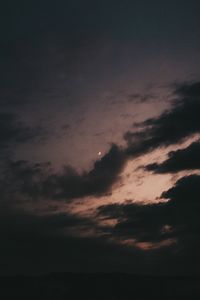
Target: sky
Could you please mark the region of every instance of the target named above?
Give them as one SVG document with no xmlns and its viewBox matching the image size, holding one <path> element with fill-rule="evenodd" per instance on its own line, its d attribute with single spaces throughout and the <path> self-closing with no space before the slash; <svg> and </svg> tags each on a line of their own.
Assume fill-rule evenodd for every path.
<svg viewBox="0 0 200 300">
<path fill-rule="evenodd" d="M 0 20 L 0 182 L 0 233 L 1 238 L 0 257 L 0 271 L 1 275 L 14 274 L 38 274 L 52 272 L 129 272 L 137 274 L 176 275 L 199 275 L 200 227 L 199 216 L 200 154 L 200 21 L 199 14 L 200 4 L 198 0 L 182 1 L 133 0 L 71 1 L 13 1 L 2 5 Z"/>
</svg>

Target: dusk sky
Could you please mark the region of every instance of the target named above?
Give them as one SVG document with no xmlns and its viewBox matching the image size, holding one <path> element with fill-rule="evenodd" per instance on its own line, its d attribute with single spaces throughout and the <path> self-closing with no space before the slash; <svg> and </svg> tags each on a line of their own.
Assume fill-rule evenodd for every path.
<svg viewBox="0 0 200 300">
<path fill-rule="evenodd" d="M 36 274 L 52 272 L 131 272 L 137 274 L 199 274 L 200 260 L 199 256 L 200 246 L 200 94 L 200 0 L 170 1 L 129 0 L 85 1 L 52 0 L 30 1 L 9 1 L 2 5 L 0 20 L 0 193 L 0 274 Z"/>
</svg>

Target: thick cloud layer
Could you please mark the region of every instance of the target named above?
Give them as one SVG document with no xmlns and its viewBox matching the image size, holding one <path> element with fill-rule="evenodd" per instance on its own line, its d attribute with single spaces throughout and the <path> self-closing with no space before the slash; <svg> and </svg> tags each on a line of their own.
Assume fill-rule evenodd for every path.
<svg viewBox="0 0 200 300">
<path fill-rule="evenodd" d="M 99 196 L 106 193 L 110 191 L 112 184 L 117 181 L 118 177 L 124 166 L 125 162 L 125 158 L 123 153 L 121 149 L 116 145 L 112 145 L 108 153 L 103 156 L 101 160 L 95 162 L 92 170 L 84 173 L 80 175 L 75 172 L 72 168 L 66 167 L 63 175 L 54 175 L 49 177 L 44 186 L 46 191 L 51 191 L 53 196 L 58 199 L 70 199 L 88 196 L 92 195 L 95 196 Z"/>
<path fill-rule="evenodd" d="M 134 239 L 139 242 L 160 242 L 168 239 L 175 238 L 181 245 L 184 238 L 186 240 L 195 235 L 193 242 L 200 245 L 199 232 L 200 234 L 200 226 L 199 217 L 200 209 L 199 196 L 200 176 L 196 175 L 187 176 L 182 178 L 176 182 L 175 186 L 162 194 L 161 197 L 169 200 L 165 202 L 157 204 L 148 204 L 144 205 L 132 203 L 115 204 L 100 206 L 98 210 L 98 215 L 106 219 L 116 219 L 117 223 L 110 232 L 111 235 L 119 236 L 128 239 Z"/>
<path fill-rule="evenodd" d="M 184 170 L 195 170 L 200 169 L 200 142 L 199 141 L 193 143 L 186 148 L 175 151 L 172 151 L 168 153 L 168 159 L 161 163 L 160 164 L 156 163 L 150 164 L 144 168 L 148 171 L 152 171 L 156 173 L 173 173 L 178 172 Z"/>
<path fill-rule="evenodd" d="M 116 145 L 112 145 L 109 151 L 99 160 L 95 162 L 93 167 L 90 171 L 79 174 L 72 167 L 68 166 L 64 167 L 64 171 L 61 173 L 54 173 L 50 163 L 31 164 L 26 161 L 20 161 L 10 162 L 5 166 L 4 175 L 1 186 L 2 194 L 6 195 L 8 193 L 20 193 L 33 199 L 37 199 L 39 198 L 59 200 L 59 199 L 66 200 L 70 200 L 76 198 L 83 198 L 87 196 L 101 196 L 110 192 L 112 186 L 118 179 L 119 175 L 123 168 L 125 163 L 125 158 L 122 150 Z"/>
<path fill-rule="evenodd" d="M 184 202 L 188 204 L 188 207 L 194 203 L 198 203 L 199 202 L 198 198 L 199 194 L 200 186 L 199 187 L 200 181 L 200 176 L 195 174 L 187 177 L 183 177 L 177 181 L 175 186 L 170 189 L 162 194 L 162 197 L 172 199 L 170 200 L 176 203 L 180 202 L 179 203 L 184 206 Z"/>
<path fill-rule="evenodd" d="M 124 137 L 128 145 L 127 150 L 127 154 L 133 156 L 140 155 L 161 146 L 167 146 L 172 144 L 176 144 L 182 141 L 188 137 L 194 134 L 199 133 L 200 129 L 200 122 L 199 118 L 200 106 L 200 86 L 199 82 L 188 84 L 184 84 L 177 87 L 175 91 L 177 98 L 170 110 L 166 111 L 158 117 L 146 120 L 142 123 L 138 124 L 139 131 L 135 132 L 127 132 Z"/>
</svg>

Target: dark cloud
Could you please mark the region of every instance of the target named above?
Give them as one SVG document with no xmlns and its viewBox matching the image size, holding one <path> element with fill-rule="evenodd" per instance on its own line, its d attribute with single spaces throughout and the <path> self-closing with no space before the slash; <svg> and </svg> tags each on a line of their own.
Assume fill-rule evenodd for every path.
<svg viewBox="0 0 200 300">
<path fill-rule="evenodd" d="M 167 224 L 167 221 L 165 208 L 165 204 L 157 204 L 143 205 L 131 203 L 125 203 L 121 204 L 115 204 L 100 206 L 98 210 L 98 215 L 102 216 L 107 219 L 117 219 L 117 223 L 114 227 L 110 232 L 111 236 L 117 236 L 123 239 L 134 239 L 138 242 L 151 242 L 160 241 L 166 238 L 166 235 L 164 231 L 162 232 L 163 226 Z"/>
<path fill-rule="evenodd" d="M 107 219 L 116 219 L 117 223 L 110 231 L 111 236 L 117 236 L 127 240 L 131 238 L 141 242 L 159 242 L 174 238 L 177 239 L 178 243 L 175 247 L 179 246 L 187 249 L 192 244 L 198 245 L 198 250 L 200 246 L 200 241 L 199 237 L 200 229 L 199 215 L 200 209 L 199 196 L 200 176 L 196 175 L 193 175 L 184 177 L 177 181 L 174 187 L 162 193 L 161 197 L 166 199 L 169 201 L 156 204 L 148 204 L 144 205 L 133 203 L 114 204 L 101 206 L 98 209 L 98 216 Z"/>
<path fill-rule="evenodd" d="M 192 175 L 178 180 L 174 187 L 163 193 L 162 197 L 170 200 L 165 203 L 143 205 L 127 202 L 120 204 L 105 205 L 98 208 L 97 217 L 103 219 L 117 219 L 117 223 L 114 228 L 98 226 L 95 220 L 77 216 L 66 212 L 59 213 L 51 212 L 45 215 L 35 215 L 14 209 L 1 210 L 0 227 L 1 242 L 0 259 L 3 273 L 23 272 L 27 273 L 57 270 L 79 271 L 116 270 L 144 270 L 151 273 L 161 266 L 164 273 L 168 269 L 177 271 L 178 265 L 174 264 L 168 265 L 170 256 L 174 262 L 178 259 L 180 264 L 184 263 L 186 273 L 191 252 L 197 260 L 200 246 L 199 236 L 200 228 L 199 216 L 200 206 L 198 199 L 200 180 L 200 176 Z M 132 238 L 139 242 L 159 243 L 174 238 L 178 240 L 178 244 L 168 246 L 168 253 L 161 249 L 150 250 L 148 255 L 134 246 L 128 247 L 114 243 L 115 239 L 124 240 Z M 92 228 L 100 234 L 96 237 L 74 237 L 73 230 L 85 233 Z"/>
<path fill-rule="evenodd" d="M 146 152 L 162 146 L 166 146 L 177 143 L 194 134 L 198 133 L 200 130 L 200 123 L 199 119 L 200 105 L 200 86 L 199 82 L 184 84 L 176 88 L 175 93 L 177 95 L 177 99 L 174 102 L 170 110 L 166 111 L 156 118 L 149 119 L 138 125 L 139 130 L 136 132 L 128 132 L 123 136 L 127 142 L 128 146 L 126 151 L 128 155 L 139 155 Z"/>
<path fill-rule="evenodd" d="M 38 236 L 44 236 L 51 233 L 53 235 L 57 234 L 60 229 L 67 229 L 78 228 L 82 226 L 94 226 L 94 224 L 90 219 L 82 218 L 66 212 L 60 213 L 55 212 L 51 214 L 41 215 L 37 215 L 15 209 L 10 208 L 9 210 L 5 211 L 1 218 L 1 224 L 7 224 L 6 228 L 1 226 L 1 236 L 5 235 L 14 238 L 18 238 L 21 234 L 27 236 L 28 234 L 35 235 L 38 233 Z M 15 227 L 13 221 L 15 219 Z"/>
<path fill-rule="evenodd" d="M 1 184 L 1 193 L 5 195 L 8 194 L 13 194 L 20 193 L 32 199 L 46 198 L 67 200 L 89 196 L 100 196 L 111 191 L 112 185 L 117 181 L 125 163 L 125 159 L 123 151 L 117 145 L 112 145 L 109 151 L 99 160 L 95 162 L 93 168 L 88 172 L 83 172 L 82 174 L 78 174 L 72 167 L 68 166 L 64 167 L 63 173 L 54 173 L 50 163 L 38 163 L 32 164 L 26 161 L 9 161 L 4 168 L 3 177 Z"/>
<path fill-rule="evenodd" d="M 185 202 L 189 207 L 193 205 L 195 203 L 199 203 L 198 198 L 200 187 L 200 176 L 195 174 L 180 179 L 177 181 L 175 187 L 172 188 L 165 192 L 163 192 L 162 197 L 167 198 L 168 198 L 174 203 L 179 203 L 183 205 L 184 205 Z"/>
<path fill-rule="evenodd" d="M 186 148 L 175 151 L 172 151 L 168 153 L 168 159 L 161 163 L 160 164 L 156 163 L 150 164 L 144 168 L 148 171 L 152 171 L 156 173 L 173 173 L 178 172 L 184 170 L 195 170 L 200 169 L 200 142 L 199 141 L 193 143 Z"/>
<path fill-rule="evenodd" d="M 10 211 L 9 212 L 0 212 L 0 227 L 1 243 L 0 256 L 1 274 L 26 273 L 35 273 L 59 271 L 87 272 L 88 271 L 109 271 L 126 270 L 127 266 L 131 269 L 134 265 L 136 270 L 140 264 L 144 264 L 142 258 L 138 264 L 137 260 L 143 255 L 137 249 L 130 251 L 125 247 L 117 245 L 108 241 L 103 237 L 87 237 L 75 236 L 71 231 L 75 229 L 79 231 L 81 226 L 83 233 L 87 233 L 87 229 L 94 228 L 96 224 L 89 220 L 65 212 L 61 213 L 56 213 L 49 215 L 38 216 L 18 210 Z M 116 264 L 120 257 L 121 261 Z"/>
<path fill-rule="evenodd" d="M 199 98 L 200 94 L 200 82 L 196 81 L 198 82 L 188 83 L 188 82 L 180 84 L 175 85 L 175 94 L 176 94 L 182 97 L 187 98 L 194 99 Z"/>
<path fill-rule="evenodd" d="M 125 159 L 123 151 L 116 145 L 112 145 L 109 151 L 99 160 L 95 162 L 92 170 L 79 175 L 75 170 L 70 167 L 65 167 L 64 172 L 60 174 L 53 175 L 48 178 L 44 185 L 45 191 L 50 192 L 51 196 L 57 199 L 70 199 L 88 196 L 92 195 L 99 196 L 109 192 L 112 186 L 118 179 L 119 175 L 123 168 L 125 163 Z"/>
<path fill-rule="evenodd" d="M 49 162 L 45 163 L 31 163 L 22 160 L 18 161 L 12 161 L 8 160 L 2 167 L 2 178 L 0 186 L 0 189 L 2 197 L 1 202 L 5 198 L 8 202 L 10 198 L 14 202 L 17 194 L 21 196 L 21 200 L 23 200 L 25 196 L 35 200 L 40 198 L 43 194 L 43 183 L 48 177 L 52 171 L 51 169 L 51 165 Z"/>
<path fill-rule="evenodd" d="M 10 113 L 1 113 L 0 116 L 0 144 L 1 148 L 4 148 L 10 146 L 14 144 L 18 144 L 23 143 L 29 141 L 37 136 L 39 132 L 39 128 L 32 128 L 28 126 L 18 119 L 17 115 Z"/>
</svg>

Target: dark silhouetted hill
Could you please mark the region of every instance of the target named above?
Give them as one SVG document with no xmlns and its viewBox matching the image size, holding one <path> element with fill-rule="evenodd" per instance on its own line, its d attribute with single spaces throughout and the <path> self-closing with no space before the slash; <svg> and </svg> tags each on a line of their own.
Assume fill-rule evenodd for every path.
<svg viewBox="0 0 200 300">
<path fill-rule="evenodd" d="M 113 273 L 107 274 L 86 274 L 64 273 L 53 273 L 53 274 L 38 276 L 14 276 L 0 277 L 0 299 L 4 300 L 9 299 L 25 299 L 30 300 L 34 299 L 53 300 L 90 299 L 97 300 L 99 299 L 104 300 L 118 300 L 135 299 L 139 300 L 148 299 L 158 299 L 162 300 L 177 299 L 200 299 L 200 277 L 173 277 L 139 276 L 128 274 Z"/>
</svg>

